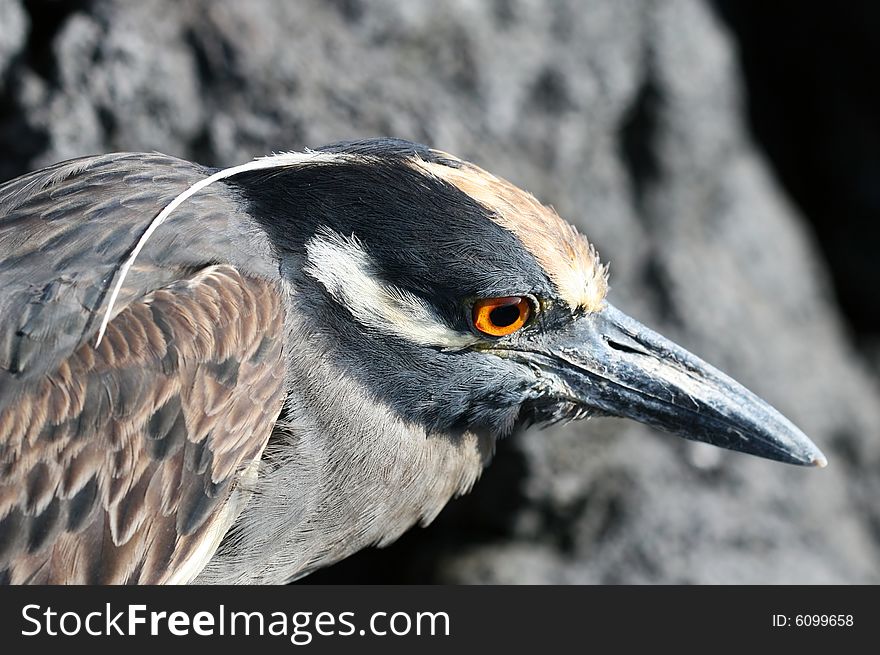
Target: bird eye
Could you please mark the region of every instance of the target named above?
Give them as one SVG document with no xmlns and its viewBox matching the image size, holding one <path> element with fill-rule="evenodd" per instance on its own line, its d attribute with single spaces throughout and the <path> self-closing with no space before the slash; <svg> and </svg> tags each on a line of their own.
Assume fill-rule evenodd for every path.
<svg viewBox="0 0 880 655">
<path fill-rule="evenodd" d="M 526 323 L 532 312 L 532 307 L 528 298 L 519 296 L 505 297 L 482 299 L 475 301 L 473 308 L 473 324 L 481 332 L 488 335 L 498 337 L 509 335 L 518 330 Z"/>
</svg>

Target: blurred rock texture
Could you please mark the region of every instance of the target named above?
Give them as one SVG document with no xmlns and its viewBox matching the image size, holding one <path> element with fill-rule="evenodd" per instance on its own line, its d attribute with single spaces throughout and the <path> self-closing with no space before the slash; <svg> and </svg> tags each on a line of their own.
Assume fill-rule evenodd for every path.
<svg viewBox="0 0 880 655">
<path fill-rule="evenodd" d="M 391 135 L 424 142 L 467 158 L 535 193 L 582 229 L 611 263 L 613 303 L 732 374 L 794 419 L 825 451 L 831 465 L 822 471 L 795 468 L 691 444 L 627 422 L 601 419 L 508 438 L 472 495 L 451 504 L 432 527 L 411 532 L 387 550 L 366 552 L 313 577 L 315 581 L 571 583 L 880 583 L 880 389 L 851 343 L 814 238 L 751 140 L 735 42 L 713 7 L 696 0 L 589 0 L 326 1 L 240 0 L 0 0 L 0 174 L 4 179 L 63 158 L 115 150 L 157 150 L 215 165 L 237 164 L 260 154 L 364 136 Z"/>
</svg>

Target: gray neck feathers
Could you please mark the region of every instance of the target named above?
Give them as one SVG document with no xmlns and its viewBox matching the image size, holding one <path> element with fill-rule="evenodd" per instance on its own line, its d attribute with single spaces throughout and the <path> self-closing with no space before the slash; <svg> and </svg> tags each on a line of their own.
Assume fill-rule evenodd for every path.
<svg viewBox="0 0 880 655">
<path fill-rule="evenodd" d="M 289 336 L 296 359 L 290 363 L 290 393 L 283 423 L 279 423 L 263 457 L 258 480 L 253 486 L 243 483 L 239 494 L 252 493 L 249 502 L 196 583 L 282 583 L 339 560 L 366 546 L 390 544 L 415 523 L 428 524 L 453 496 L 466 492 L 474 484 L 495 446 L 491 438 L 470 433 L 455 435 L 429 434 L 419 425 L 409 424 L 372 396 L 358 381 L 340 374 L 326 356 L 326 337 L 312 333 L 294 319 L 298 312 L 290 311 Z"/>
</svg>

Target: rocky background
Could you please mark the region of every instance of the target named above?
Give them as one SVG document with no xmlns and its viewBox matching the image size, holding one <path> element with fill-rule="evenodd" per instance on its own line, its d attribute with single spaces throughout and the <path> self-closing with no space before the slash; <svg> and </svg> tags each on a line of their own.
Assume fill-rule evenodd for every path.
<svg viewBox="0 0 880 655">
<path fill-rule="evenodd" d="M 825 16 L 796 4 L 682 0 L 458 0 L 451 2 L 380 0 L 138 0 L 0 0 L 0 180 L 64 158 L 114 150 L 157 150 L 215 165 L 231 165 L 274 150 L 295 149 L 353 137 L 392 135 L 428 143 L 472 160 L 530 190 L 582 229 L 611 263 L 612 302 L 733 375 L 792 417 L 824 450 L 831 464 L 824 470 L 803 470 L 692 444 L 624 421 L 601 420 L 518 435 L 502 443 L 495 462 L 471 495 L 455 502 L 428 529 L 412 531 L 387 550 L 369 550 L 310 578 L 315 582 L 675 583 L 879 583 L 880 568 L 880 393 L 874 355 L 878 324 L 876 240 L 868 229 L 880 206 L 877 88 L 858 82 L 876 76 L 877 11 L 853 3 Z"/>
</svg>

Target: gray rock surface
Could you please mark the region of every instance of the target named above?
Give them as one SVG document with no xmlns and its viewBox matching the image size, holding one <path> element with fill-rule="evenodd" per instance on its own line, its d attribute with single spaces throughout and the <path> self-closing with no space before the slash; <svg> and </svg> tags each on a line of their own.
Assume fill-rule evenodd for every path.
<svg viewBox="0 0 880 655">
<path fill-rule="evenodd" d="M 26 14 L 18 0 L 0 0 L 0 93 L 3 89 L 2 80 L 12 59 L 19 53 L 26 40 L 28 24 Z"/>
<path fill-rule="evenodd" d="M 314 146 L 344 138 L 389 135 L 421 141 L 463 156 L 531 191 L 581 228 L 611 263 L 612 302 L 736 377 L 790 416 L 825 450 L 831 465 L 824 471 L 798 469 L 684 442 L 624 421 L 602 420 L 521 434 L 502 445 L 496 466 L 470 498 L 456 501 L 433 527 L 392 547 L 398 580 L 533 583 L 832 583 L 880 582 L 880 387 L 850 345 L 811 237 L 751 143 L 744 123 L 740 81 L 731 39 L 706 4 L 693 0 L 656 3 L 637 0 L 458 0 L 453 2 L 228 0 L 59 2 L 64 14 L 43 41 L 26 40 L 28 20 L 17 0 L 0 0 L 1 133 L 14 154 L 4 170 L 20 172 L 64 158 L 108 150 L 158 150 L 216 165 L 238 163 L 271 151 Z M 13 121 L 22 122 L 25 146 L 9 135 Z M 366 554 L 362 565 L 381 567 L 382 555 Z M 48 18 L 32 15 L 34 27 Z"/>
</svg>

